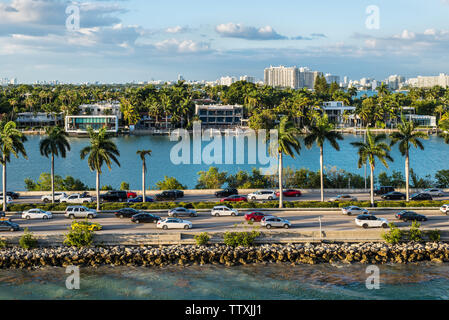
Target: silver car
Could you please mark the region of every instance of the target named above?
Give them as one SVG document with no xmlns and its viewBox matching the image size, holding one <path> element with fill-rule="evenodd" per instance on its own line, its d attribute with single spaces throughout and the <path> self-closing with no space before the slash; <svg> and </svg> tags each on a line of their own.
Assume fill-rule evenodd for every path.
<svg viewBox="0 0 449 320">
<path fill-rule="evenodd" d="M 193 217 L 197 217 L 198 215 L 196 211 L 180 207 L 173 209 L 168 212 L 168 216 L 171 217 L 186 216 Z"/>
<path fill-rule="evenodd" d="M 96 218 L 97 214 L 96 210 L 87 208 L 88 207 L 80 206 L 69 206 L 68 208 L 67 206 L 65 213 L 65 217 L 72 219 L 79 218 L 87 218 L 91 219 Z"/>
<path fill-rule="evenodd" d="M 342 213 L 346 215 L 354 215 L 369 214 L 368 210 L 355 206 L 348 206 L 350 207 L 346 207 L 342 208 Z"/>
<path fill-rule="evenodd" d="M 433 197 L 443 197 L 445 194 L 443 190 L 436 188 L 428 188 L 430 189 L 426 189 L 421 193 L 427 193 L 431 195 Z"/>
<path fill-rule="evenodd" d="M 266 216 L 268 217 L 264 217 L 261 221 L 261 226 L 267 228 L 267 229 L 276 228 L 283 228 L 288 229 L 291 227 L 291 223 L 288 220 L 281 218 L 273 216 Z"/>
</svg>

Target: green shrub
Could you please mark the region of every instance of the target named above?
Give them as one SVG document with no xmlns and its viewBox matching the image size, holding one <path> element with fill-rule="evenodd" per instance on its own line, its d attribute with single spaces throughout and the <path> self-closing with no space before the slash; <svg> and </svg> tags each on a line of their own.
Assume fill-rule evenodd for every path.
<svg viewBox="0 0 449 320">
<path fill-rule="evenodd" d="M 441 238 L 441 234 L 440 230 L 429 230 L 431 231 L 427 231 L 426 233 L 430 241 L 435 242 L 440 242 Z"/>
<path fill-rule="evenodd" d="M 120 186 L 120 190 L 125 191 L 126 191 L 130 190 L 130 186 L 129 183 L 125 182 L 122 182 Z"/>
<path fill-rule="evenodd" d="M 69 233 L 65 235 L 65 237 L 64 244 L 68 246 L 72 246 L 80 248 L 83 247 L 87 247 L 92 245 L 93 241 L 94 232 L 90 230 L 89 225 L 85 224 L 77 224 L 76 226 L 72 227 L 69 228 Z"/>
<path fill-rule="evenodd" d="M 423 240 L 422 237 L 422 231 L 420 230 L 421 224 L 416 221 L 414 221 L 408 233 L 408 237 L 410 241 L 414 241 L 419 242 Z"/>
<path fill-rule="evenodd" d="M 256 238 L 260 236 L 260 232 L 254 231 L 250 232 L 226 232 L 224 235 L 224 243 L 228 246 L 235 247 L 244 246 L 242 247 L 247 247 L 252 246 Z"/>
<path fill-rule="evenodd" d="M 391 223 L 389 224 L 390 230 L 390 231 L 382 234 L 382 238 L 388 243 L 392 244 L 396 244 L 400 242 L 402 240 L 403 234 L 403 233 L 395 224 Z"/>
<path fill-rule="evenodd" d="M 7 243 L 6 239 L 0 239 L 0 248 L 5 248 L 7 247 Z"/>
<path fill-rule="evenodd" d="M 206 232 L 204 232 L 200 234 L 194 236 L 194 238 L 196 241 L 197 245 L 201 246 L 203 245 L 207 245 L 209 243 L 210 239 L 210 237 L 208 233 Z"/>
<path fill-rule="evenodd" d="M 28 231 L 28 227 L 27 229 L 26 227 L 24 233 L 19 240 L 19 245 L 24 249 L 29 249 L 37 247 L 37 239 L 34 238 L 33 234 Z"/>
</svg>

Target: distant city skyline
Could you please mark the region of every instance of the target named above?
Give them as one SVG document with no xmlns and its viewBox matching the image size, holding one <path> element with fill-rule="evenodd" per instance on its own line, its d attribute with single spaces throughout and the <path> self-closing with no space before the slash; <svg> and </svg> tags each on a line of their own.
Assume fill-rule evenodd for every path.
<svg viewBox="0 0 449 320">
<path fill-rule="evenodd" d="M 20 82 L 29 83 L 54 80 L 73 83 L 92 82 L 113 83 L 140 82 L 154 79 L 166 81 L 176 80 L 179 73 L 187 80 L 215 80 L 223 76 L 241 76 L 246 74 L 261 80 L 265 69 L 271 65 L 306 66 L 313 70 L 358 80 L 365 77 L 384 79 L 393 74 L 409 77 L 437 75 L 442 72 L 449 73 L 449 60 L 446 53 L 449 48 L 448 0 L 408 1 L 355 0 L 340 2 L 324 0 L 314 2 L 283 0 L 275 1 L 243 1 L 229 0 L 224 3 L 198 0 L 193 3 L 177 0 L 171 2 L 130 0 L 90 0 L 75 2 L 64 0 L 0 0 L 0 78 L 18 78 Z M 379 9 L 379 29 L 367 25 L 373 14 L 366 10 L 374 5 Z M 73 16 L 79 10 L 79 30 Z"/>
</svg>

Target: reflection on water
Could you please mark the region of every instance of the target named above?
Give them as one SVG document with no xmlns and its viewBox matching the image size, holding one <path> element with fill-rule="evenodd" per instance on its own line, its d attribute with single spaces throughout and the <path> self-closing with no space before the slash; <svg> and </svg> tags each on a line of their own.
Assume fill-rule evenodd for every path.
<svg viewBox="0 0 449 320">
<path fill-rule="evenodd" d="M 449 299 L 449 264 L 440 264 L 421 263 L 406 265 L 379 265 L 381 290 L 368 290 L 365 285 L 366 277 L 366 265 L 338 265 L 293 266 L 284 264 L 253 265 L 233 267 L 214 266 L 210 265 L 204 266 L 153 268 L 123 267 L 81 268 L 81 289 L 72 291 L 65 288 L 66 273 L 64 268 L 47 268 L 30 271 L 26 270 L 0 270 L 0 299 L 173 299 L 177 300 L 190 299 L 196 300 L 209 299 L 268 299 L 272 300 L 283 299 L 291 300 L 302 299 Z"/>
</svg>

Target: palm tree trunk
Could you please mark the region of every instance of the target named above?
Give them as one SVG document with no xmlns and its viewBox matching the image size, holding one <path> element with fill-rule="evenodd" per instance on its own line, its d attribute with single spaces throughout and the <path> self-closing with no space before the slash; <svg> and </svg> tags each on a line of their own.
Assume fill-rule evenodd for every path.
<svg viewBox="0 0 449 320">
<path fill-rule="evenodd" d="M 99 171 L 96 171 L 96 188 L 97 206 L 97 212 L 101 211 L 100 210 L 100 175 Z"/>
<path fill-rule="evenodd" d="M 283 208 L 283 155 L 281 151 L 279 154 L 279 208 Z"/>
<path fill-rule="evenodd" d="M 3 156 L 3 169 L 2 167 L 3 173 L 2 179 L 3 189 L 3 210 L 5 213 L 7 209 L 6 200 L 7 199 L 6 192 L 6 185 L 7 181 L 6 176 L 6 158 L 7 157 Z"/>
<path fill-rule="evenodd" d="M 52 200 L 52 204 L 56 203 L 55 202 L 55 196 L 54 179 L 54 155 L 52 152 L 51 161 L 51 184 Z"/>
<path fill-rule="evenodd" d="M 370 196 L 371 206 L 374 207 L 374 168 L 371 164 L 370 166 Z"/>
<path fill-rule="evenodd" d="M 142 198 L 143 196 L 142 200 L 144 204 L 146 202 L 145 187 L 145 173 L 146 169 L 145 162 L 143 162 L 142 171 Z"/>
<path fill-rule="evenodd" d="M 409 152 L 407 149 L 406 154 L 405 164 L 406 178 L 406 200 L 408 203 L 410 199 L 409 192 L 409 182 L 410 175 L 409 171 L 410 165 L 409 156 Z"/>
<path fill-rule="evenodd" d="M 324 175 L 323 171 L 324 153 L 324 148 L 322 145 L 320 148 L 320 178 L 321 196 L 321 202 L 324 202 Z"/>
</svg>

